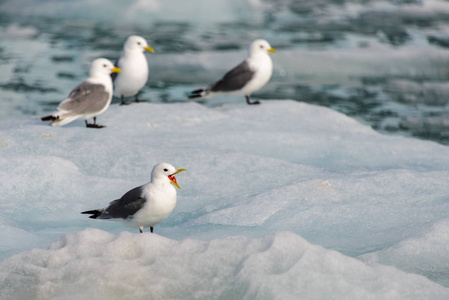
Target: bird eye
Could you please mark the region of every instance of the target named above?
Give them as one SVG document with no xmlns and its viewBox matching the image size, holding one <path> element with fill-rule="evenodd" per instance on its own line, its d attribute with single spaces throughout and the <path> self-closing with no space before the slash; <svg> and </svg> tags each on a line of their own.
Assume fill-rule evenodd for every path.
<svg viewBox="0 0 449 300">
<path fill-rule="evenodd" d="M 165 172 L 167 172 L 169 170 L 165 168 L 164 171 Z"/>
<path fill-rule="evenodd" d="M 107 65 L 105 64 L 102 65 L 104 66 L 102 67 L 107 68 Z"/>
<path fill-rule="evenodd" d="M 260 45 L 260 48 L 263 49 L 265 47 L 262 45 Z"/>
<path fill-rule="evenodd" d="M 138 45 L 141 45 L 141 42 L 137 42 Z"/>
</svg>

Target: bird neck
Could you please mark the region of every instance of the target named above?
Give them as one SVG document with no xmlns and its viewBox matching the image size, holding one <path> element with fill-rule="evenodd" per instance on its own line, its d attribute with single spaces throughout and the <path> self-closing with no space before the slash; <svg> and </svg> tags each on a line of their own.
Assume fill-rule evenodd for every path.
<svg viewBox="0 0 449 300">
<path fill-rule="evenodd" d="M 140 54 L 144 55 L 143 54 L 143 50 L 139 48 L 125 48 L 123 52 L 122 53 L 122 57 L 134 56 Z"/>
<path fill-rule="evenodd" d="M 101 72 L 94 72 L 92 73 L 91 73 L 89 78 L 88 79 L 90 82 L 95 83 L 105 83 L 109 82 L 110 79 L 110 75 L 109 74 L 105 74 Z"/>
<path fill-rule="evenodd" d="M 169 180 L 167 179 L 169 178 L 159 177 L 155 177 L 154 179 L 153 177 L 151 183 L 154 185 L 160 187 L 158 186 L 162 187 L 166 185 L 171 185 Z"/>
<path fill-rule="evenodd" d="M 261 51 L 258 51 L 251 53 L 252 54 L 248 57 L 251 59 L 271 59 L 269 55 L 268 54 L 268 53 Z"/>
</svg>

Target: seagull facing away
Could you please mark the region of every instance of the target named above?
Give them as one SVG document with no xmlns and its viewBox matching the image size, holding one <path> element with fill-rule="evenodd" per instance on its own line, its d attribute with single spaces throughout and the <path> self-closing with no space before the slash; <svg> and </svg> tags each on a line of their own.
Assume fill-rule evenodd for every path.
<svg viewBox="0 0 449 300">
<path fill-rule="evenodd" d="M 87 211 L 82 212 L 82 214 L 91 214 L 90 218 L 97 219 L 108 219 L 116 221 L 120 221 L 126 226 L 132 228 L 138 228 L 142 234 L 144 227 L 150 227 L 150 231 L 153 232 L 154 226 L 167 218 L 173 210 L 177 201 L 177 195 L 175 187 L 180 188 L 174 175 L 186 169 L 177 169 L 169 163 L 159 163 L 153 168 L 150 182 L 138 187 L 132 189 L 126 193 L 119 199 L 110 202 L 106 208 Z"/>
<path fill-rule="evenodd" d="M 119 68 L 114 66 L 110 60 L 103 58 L 98 58 L 92 62 L 89 73 L 89 77 L 73 89 L 65 100 L 61 102 L 57 108 L 58 111 L 50 115 L 41 118 L 42 121 L 51 121 L 51 126 L 61 126 L 69 123 L 79 118 L 85 119 L 86 127 L 95 128 L 101 128 L 105 126 L 96 124 L 96 117 L 105 111 L 109 107 L 112 97 L 113 88 L 110 73 L 118 73 L 122 71 Z M 93 118 L 93 123 L 88 123 L 87 119 Z"/>
<path fill-rule="evenodd" d="M 272 75 L 273 65 L 269 52 L 276 53 L 276 50 L 272 48 L 266 40 L 259 39 L 254 41 L 253 41 L 249 49 L 249 57 L 227 73 L 222 78 L 206 88 L 192 91 L 188 99 L 199 98 L 208 98 L 223 94 L 231 94 L 245 97 L 248 104 L 260 104 L 259 101 L 250 102 L 250 95 L 264 86 L 268 82 Z"/>
<path fill-rule="evenodd" d="M 124 45 L 122 53 L 115 65 L 123 71 L 119 74 L 111 74 L 114 86 L 114 96 L 121 98 L 121 105 L 127 104 L 123 98 L 128 97 L 135 96 L 135 102 L 141 102 L 138 98 L 138 93 L 145 85 L 148 79 L 148 63 L 143 51 L 148 51 L 154 53 L 154 49 L 149 46 L 144 38 L 136 35 L 129 36 Z"/>
</svg>

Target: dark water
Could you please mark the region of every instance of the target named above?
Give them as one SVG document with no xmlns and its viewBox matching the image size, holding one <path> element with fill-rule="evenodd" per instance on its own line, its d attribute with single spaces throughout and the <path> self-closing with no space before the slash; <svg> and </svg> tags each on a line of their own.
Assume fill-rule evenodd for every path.
<svg viewBox="0 0 449 300">
<path fill-rule="evenodd" d="M 449 123 L 447 102 L 449 98 L 449 3 L 445 1 L 347 1 L 339 0 L 229 1 L 225 0 L 203 1 L 95 1 L 50 1 L 2 0 L 0 4 L 0 119 L 26 115 L 37 116 L 54 109 L 70 90 L 86 76 L 89 62 L 100 55 L 114 60 L 120 53 L 123 42 L 130 33 L 144 36 L 157 53 L 149 56 L 151 76 L 148 85 L 142 92 L 142 98 L 150 102 L 184 102 L 189 90 L 208 84 L 244 58 L 249 44 L 254 38 L 266 38 L 279 53 L 273 56 L 275 71 L 269 84 L 253 97 L 274 100 L 290 99 L 330 107 L 370 125 L 380 132 L 412 136 L 445 144 L 449 144 Z M 203 103 L 210 106 L 243 99 L 220 98 Z"/>
</svg>

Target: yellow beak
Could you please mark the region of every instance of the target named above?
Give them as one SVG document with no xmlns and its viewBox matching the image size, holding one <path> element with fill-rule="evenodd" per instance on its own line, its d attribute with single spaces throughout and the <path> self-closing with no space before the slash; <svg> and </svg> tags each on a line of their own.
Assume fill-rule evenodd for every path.
<svg viewBox="0 0 449 300">
<path fill-rule="evenodd" d="M 178 169 L 175 173 L 171 174 L 173 175 L 177 174 L 183 171 L 188 171 L 185 169 Z"/>
<path fill-rule="evenodd" d="M 176 177 L 174 175 L 183 171 L 188 171 L 185 169 L 178 169 L 177 171 L 170 175 L 168 177 L 172 184 L 181 190 L 180 186 L 177 183 Z"/>
<path fill-rule="evenodd" d="M 121 73 L 121 69 L 117 67 L 115 67 L 111 69 L 111 72 L 114 73 Z"/>
<path fill-rule="evenodd" d="M 143 49 L 152 53 L 154 53 L 154 49 L 149 46 L 148 46 Z"/>
<path fill-rule="evenodd" d="M 273 53 L 277 53 L 277 51 L 273 48 L 271 48 L 266 51 Z"/>
</svg>

